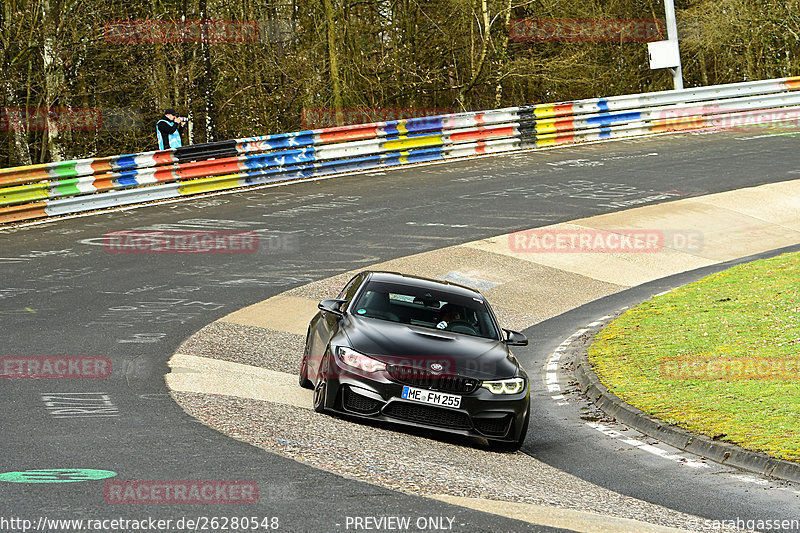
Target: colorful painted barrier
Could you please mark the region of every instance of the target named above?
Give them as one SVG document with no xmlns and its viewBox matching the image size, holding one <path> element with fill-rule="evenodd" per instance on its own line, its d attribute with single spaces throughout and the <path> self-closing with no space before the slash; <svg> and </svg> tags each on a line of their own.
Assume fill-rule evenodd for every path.
<svg viewBox="0 0 800 533">
<path fill-rule="evenodd" d="M 121 155 L 5 169 L 0 169 L 0 224 L 172 198 L 223 190 L 394 166 L 582 142 L 702 128 L 725 128 L 782 121 L 800 121 L 800 77 L 689 89 L 443 115 L 278 134 L 188 146 L 173 150 Z"/>
</svg>

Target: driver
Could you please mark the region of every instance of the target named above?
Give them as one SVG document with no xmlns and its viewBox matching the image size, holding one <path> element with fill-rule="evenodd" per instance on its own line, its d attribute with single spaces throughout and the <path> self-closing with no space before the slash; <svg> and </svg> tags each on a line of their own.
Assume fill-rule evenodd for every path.
<svg viewBox="0 0 800 533">
<path fill-rule="evenodd" d="M 443 306 L 440 311 L 440 322 L 436 326 L 437 329 L 446 329 L 451 322 L 461 319 L 461 312 L 455 305 L 447 303 Z"/>
</svg>

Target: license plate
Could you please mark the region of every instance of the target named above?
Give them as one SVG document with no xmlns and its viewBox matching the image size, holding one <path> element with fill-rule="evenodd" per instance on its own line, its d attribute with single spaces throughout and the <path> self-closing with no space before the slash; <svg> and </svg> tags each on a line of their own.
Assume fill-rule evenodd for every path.
<svg viewBox="0 0 800 533">
<path fill-rule="evenodd" d="M 461 402 L 461 397 L 456 395 L 404 386 L 402 393 L 402 398 L 413 401 L 447 407 L 456 408 L 460 408 Z"/>
</svg>

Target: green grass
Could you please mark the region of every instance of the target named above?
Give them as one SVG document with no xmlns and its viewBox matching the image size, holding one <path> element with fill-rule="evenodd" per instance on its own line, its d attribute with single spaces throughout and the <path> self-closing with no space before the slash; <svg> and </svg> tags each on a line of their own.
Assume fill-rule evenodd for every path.
<svg viewBox="0 0 800 533">
<path fill-rule="evenodd" d="M 623 400 L 656 417 L 689 430 L 788 460 L 800 462 L 800 252 L 734 267 L 643 303 L 625 313 L 598 334 L 589 349 L 589 359 L 602 382 Z"/>
</svg>

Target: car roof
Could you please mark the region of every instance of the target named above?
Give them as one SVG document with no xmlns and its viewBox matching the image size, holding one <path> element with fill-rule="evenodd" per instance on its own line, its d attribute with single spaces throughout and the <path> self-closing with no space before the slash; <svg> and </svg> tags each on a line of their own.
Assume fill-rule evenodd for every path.
<svg viewBox="0 0 800 533">
<path fill-rule="evenodd" d="M 384 271 L 365 271 L 369 276 L 369 281 L 387 282 L 423 288 L 433 290 L 437 290 L 470 297 L 479 297 L 484 300 L 483 295 L 478 291 L 469 287 L 448 281 L 438 280 L 396 272 Z"/>
</svg>

